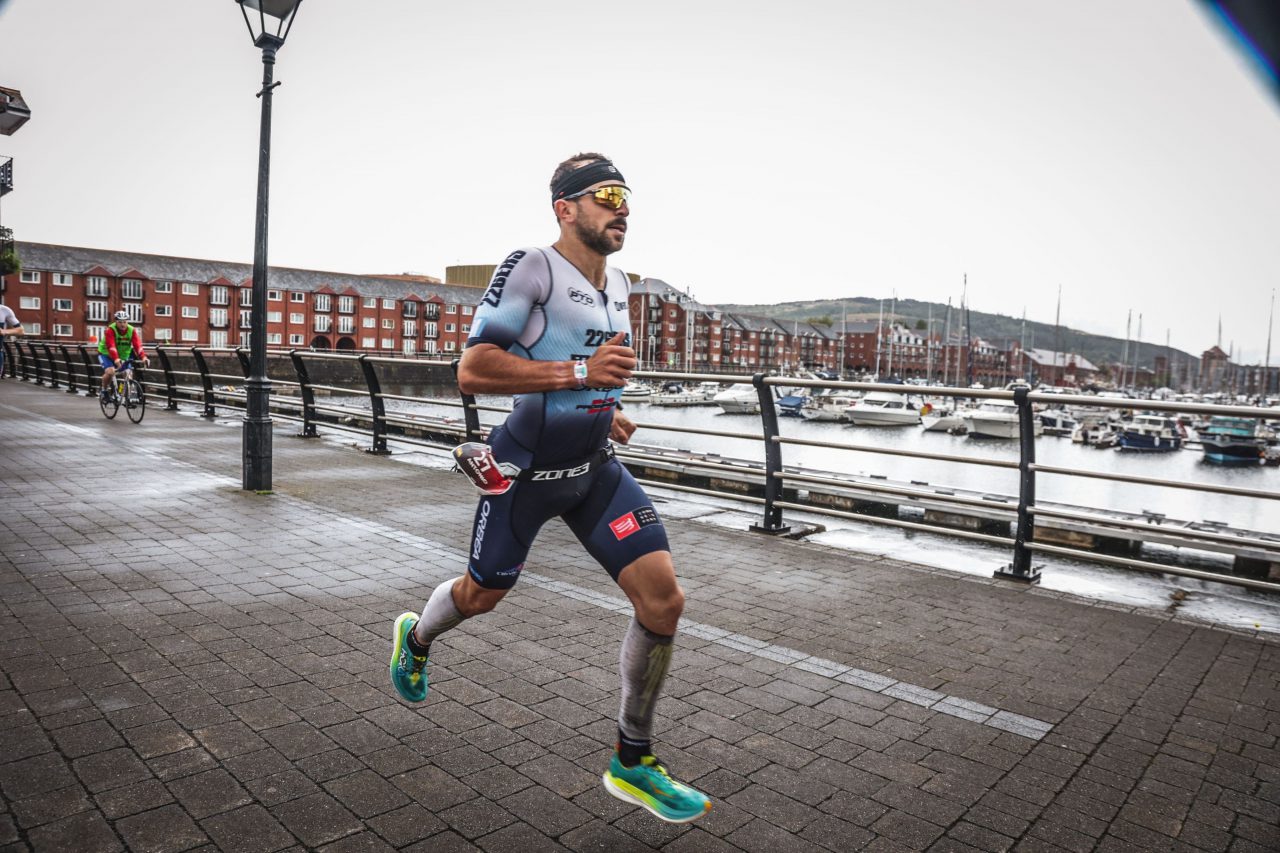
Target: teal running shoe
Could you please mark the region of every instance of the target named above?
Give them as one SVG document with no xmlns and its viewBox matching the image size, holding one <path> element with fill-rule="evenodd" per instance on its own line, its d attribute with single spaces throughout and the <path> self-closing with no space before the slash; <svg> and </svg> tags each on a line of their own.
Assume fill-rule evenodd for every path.
<svg viewBox="0 0 1280 853">
<path fill-rule="evenodd" d="M 393 652 L 389 666 L 391 682 L 401 697 L 410 702 L 420 702 L 426 699 L 428 691 L 428 680 L 426 672 L 428 657 L 414 656 L 408 647 L 406 638 L 415 626 L 418 618 L 417 613 L 407 612 L 400 615 L 395 622 L 393 638 Z"/>
<path fill-rule="evenodd" d="M 692 787 L 671 778 L 655 756 L 649 755 L 642 758 L 641 763 L 629 768 L 624 766 L 615 751 L 608 770 L 602 776 L 605 788 L 613 796 L 623 801 L 643 807 L 662 820 L 673 823 L 683 823 L 692 821 L 707 813 L 711 807 L 709 797 Z"/>
</svg>

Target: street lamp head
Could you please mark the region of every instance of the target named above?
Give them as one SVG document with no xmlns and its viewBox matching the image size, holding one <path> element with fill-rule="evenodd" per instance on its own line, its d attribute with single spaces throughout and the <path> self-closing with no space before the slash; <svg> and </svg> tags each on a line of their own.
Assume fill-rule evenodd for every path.
<svg viewBox="0 0 1280 853">
<path fill-rule="evenodd" d="M 279 49 L 284 43 L 302 0 L 236 0 L 241 9 L 255 46 L 262 48 Z"/>
</svg>

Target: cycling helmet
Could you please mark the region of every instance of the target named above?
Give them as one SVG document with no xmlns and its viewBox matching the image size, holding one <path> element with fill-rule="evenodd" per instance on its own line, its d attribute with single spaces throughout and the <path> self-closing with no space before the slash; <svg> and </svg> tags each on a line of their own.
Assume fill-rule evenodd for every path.
<svg viewBox="0 0 1280 853">
<path fill-rule="evenodd" d="M 113 319 L 117 321 L 128 321 L 129 317 L 128 313 L 122 310 L 114 313 Z"/>
</svg>

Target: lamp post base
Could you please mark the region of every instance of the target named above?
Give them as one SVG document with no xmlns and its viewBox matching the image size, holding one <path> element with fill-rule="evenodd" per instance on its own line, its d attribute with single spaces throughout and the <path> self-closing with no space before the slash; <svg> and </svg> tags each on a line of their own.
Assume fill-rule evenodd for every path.
<svg viewBox="0 0 1280 853">
<path fill-rule="evenodd" d="M 242 457 L 242 488 L 247 491 L 268 492 L 272 489 L 272 421 L 268 413 L 269 384 L 251 379 L 246 383 L 247 399 L 247 414 L 243 422 Z"/>
</svg>

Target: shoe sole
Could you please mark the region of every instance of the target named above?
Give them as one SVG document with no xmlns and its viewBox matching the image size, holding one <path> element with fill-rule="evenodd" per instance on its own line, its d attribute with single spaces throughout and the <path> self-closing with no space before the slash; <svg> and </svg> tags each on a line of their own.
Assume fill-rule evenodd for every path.
<svg viewBox="0 0 1280 853">
<path fill-rule="evenodd" d="M 389 674 L 393 687 L 401 698 L 409 702 L 416 702 L 425 701 L 426 694 L 420 699 L 415 699 L 405 696 L 396 685 L 396 674 L 398 667 L 398 662 L 404 646 L 404 635 L 403 626 L 406 620 L 417 620 L 417 613 L 407 612 L 400 615 L 394 624 L 393 633 L 393 652 L 389 668 Z"/>
<path fill-rule="evenodd" d="M 705 815 L 711 808 L 709 802 L 704 810 L 696 814 L 684 817 L 672 817 L 665 815 L 647 803 L 623 789 L 607 770 L 602 776 L 602 781 L 607 792 L 619 800 L 642 808 L 665 822 L 678 824 L 691 822 Z"/>
</svg>

